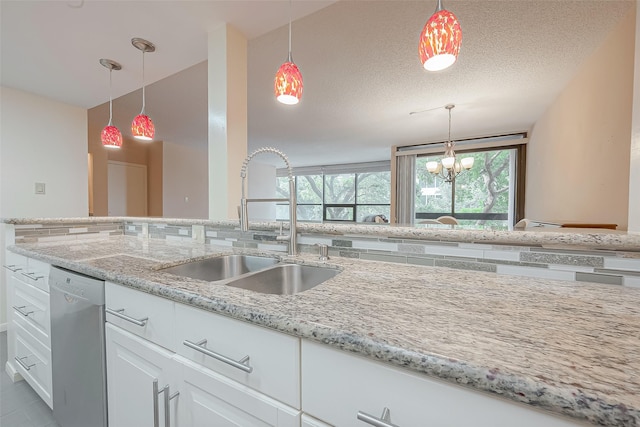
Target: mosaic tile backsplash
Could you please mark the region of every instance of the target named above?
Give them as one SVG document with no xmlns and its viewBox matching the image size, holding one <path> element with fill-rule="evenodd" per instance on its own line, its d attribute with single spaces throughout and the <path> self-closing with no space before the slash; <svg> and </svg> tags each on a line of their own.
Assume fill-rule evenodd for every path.
<svg viewBox="0 0 640 427">
<path fill-rule="evenodd" d="M 539 278 L 589 282 L 636 287 L 640 287 L 640 253 L 609 250 L 590 250 L 546 248 L 539 246 L 457 242 L 349 234 L 299 233 L 298 251 L 308 253 L 318 253 L 318 245 L 328 245 L 330 257 L 343 257 L 377 261 L 451 268 Z M 197 241 L 212 245 L 286 252 L 288 243 L 275 240 L 279 233 L 268 228 L 242 232 L 233 223 L 213 225 L 194 220 L 192 225 L 159 222 L 131 221 L 61 223 L 19 224 L 15 225 L 16 244 L 74 239 L 93 239 L 125 234 L 145 238 L 181 241 Z"/>
</svg>

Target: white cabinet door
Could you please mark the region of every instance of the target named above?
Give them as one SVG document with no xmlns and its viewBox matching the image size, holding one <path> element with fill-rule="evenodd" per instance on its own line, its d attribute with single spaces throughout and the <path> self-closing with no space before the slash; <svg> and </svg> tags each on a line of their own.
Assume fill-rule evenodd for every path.
<svg viewBox="0 0 640 427">
<path fill-rule="evenodd" d="M 292 408 L 230 379 L 182 357 L 176 355 L 176 362 L 182 367 L 182 382 L 180 386 L 179 407 L 180 419 L 178 424 L 182 427 L 269 427 L 300 427 L 300 411 Z"/>
<path fill-rule="evenodd" d="M 164 395 L 154 393 L 154 381 L 157 380 L 158 389 L 162 390 L 169 383 L 173 388 L 176 376 L 175 363 L 172 358 L 173 354 L 166 350 L 119 328 L 107 323 L 106 328 L 107 372 L 108 408 L 109 427 L 149 427 L 154 426 L 154 416 L 158 417 L 158 426 L 165 426 L 164 416 L 165 408 L 163 403 Z M 170 427 L 178 427 L 175 419 L 176 413 L 175 406 L 178 400 L 174 399 L 170 404 L 171 420 Z"/>
</svg>

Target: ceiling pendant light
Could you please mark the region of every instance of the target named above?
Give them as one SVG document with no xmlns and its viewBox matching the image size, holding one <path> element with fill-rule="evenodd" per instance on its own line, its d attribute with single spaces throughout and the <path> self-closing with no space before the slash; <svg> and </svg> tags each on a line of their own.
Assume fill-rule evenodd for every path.
<svg viewBox="0 0 640 427">
<path fill-rule="evenodd" d="M 436 11 L 429 19 L 425 25 L 420 36 L 418 50 L 421 62 L 426 70 L 431 71 L 439 71 L 447 68 L 455 63 L 460 49 L 462 38 L 462 31 L 456 16 L 450 11 L 443 9 L 441 0 L 438 0 Z"/>
<path fill-rule="evenodd" d="M 122 68 L 120 64 L 112 60 L 103 58 L 99 60 L 100 64 L 109 70 L 109 121 L 106 127 L 101 131 L 101 141 L 104 147 L 111 148 L 119 148 L 122 146 L 123 140 L 121 132 L 117 127 L 112 125 L 112 70 L 119 70 Z"/>
<path fill-rule="evenodd" d="M 143 82 L 142 89 L 142 109 L 139 115 L 138 115 L 133 119 L 131 127 L 134 138 L 141 140 L 148 141 L 153 140 L 155 133 L 155 127 L 150 117 L 145 114 L 145 95 L 144 72 L 144 54 L 148 52 L 155 52 L 155 46 L 150 42 L 141 38 L 132 38 L 131 42 L 133 46 L 142 51 L 142 78 Z"/>
<path fill-rule="evenodd" d="M 428 172 L 441 178 L 446 182 L 450 183 L 453 182 L 460 173 L 473 167 L 474 161 L 474 157 L 467 157 L 458 161 L 454 150 L 454 142 L 451 138 L 451 110 L 456 106 L 452 104 L 444 106 L 448 111 L 449 116 L 448 139 L 445 143 L 445 152 L 441 162 L 429 161 L 426 165 Z"/>
<path fill-rule="evenodd" d="M 288 57 L 287 61 L 282 64 L 276 74 L 274 82 L 274 90 L 276 98 L 278 101 L 284 104 L 291 105 L 297 104 L 301 98 L 303 90 L 303 83 L 300 71 L 292 59 L 291 48 L 291 0 L 290 1 L 289 37 L 289 44 Z"/>
</svg>

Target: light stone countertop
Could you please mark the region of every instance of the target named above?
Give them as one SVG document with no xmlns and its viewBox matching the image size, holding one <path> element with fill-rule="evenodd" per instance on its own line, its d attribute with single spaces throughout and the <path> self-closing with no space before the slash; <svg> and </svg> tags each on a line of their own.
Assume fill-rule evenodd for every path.
<svg viewBox="0 0 640 427">
<path fill-rule="evenodd" d="M 640 289 L 584 283 L 524 278 L 442 268 L 405 265 L 332 257 L 325 265 L 343 270 L 337 276 L 310 290 L 291 296 L 263 294 L 171 275 L 157 269 L 193 259 L 227 253 L 232 250 L 198 243 L 180 242 L 112 235 L 109 239 L 27 244 L 10 247 L 12 251 L 86 274 L 304 338 L 313 340 L 412 370 L 601 425 L 616 426 L 640 426 Z M 295 257 L 295 262 L 320 265 L 315 256 L 305 254 Z M 286 255 L 264 254 L 289 259 Z"/>
<path fill-rule="evenodd" d="M 616 230 L 550 227 L 533 227 L 522 230 L 496 230 L 489 227 L 482 229 L 443 225 L 421 225 L 409 226 L 401 224 L 343 223 L 329 222 L 323 223 L 297 222 L 297 233 L 349 235 L 372 235 L 380 237 L 458 242 L 468 242 L 516 245 L 525 245 L 589 250 L 596 249 L 640 252 L 640 233 L 635 233 Z M 79 217 L 77 218 L 3 218 L 0 222 L 17 225 L 40 224 L 68 224 L 113 222 L 156 223 L 187 226 L 196 225 L 232 227 L 238 227 L 238 221 L 219 221 L 199 219 L 188 219 L 145 217 Z M 277 230 L 281 224 L 277 222 L 252 222 L 250 226 L 251 230 Z M 289 223 L 284 223 L 286 229 Z"/>
</svg>

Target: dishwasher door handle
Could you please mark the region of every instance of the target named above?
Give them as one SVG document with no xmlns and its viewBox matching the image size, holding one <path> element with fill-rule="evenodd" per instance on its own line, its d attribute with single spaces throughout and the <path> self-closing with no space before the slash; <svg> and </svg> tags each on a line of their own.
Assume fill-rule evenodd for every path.
<svg viewBox="0 0 640 427">
<path fill-rule="evenodd" d="M 105 311 L 107 313 L 123 319 L 138 326 L 145 327 L 149 318 L 147 317 L 141 319 L 137 319 L 127 315 L 123 313 L 125 309 L 119 309 L 113 310 L 115 309 L 106 308 Z"/>
</svg>

